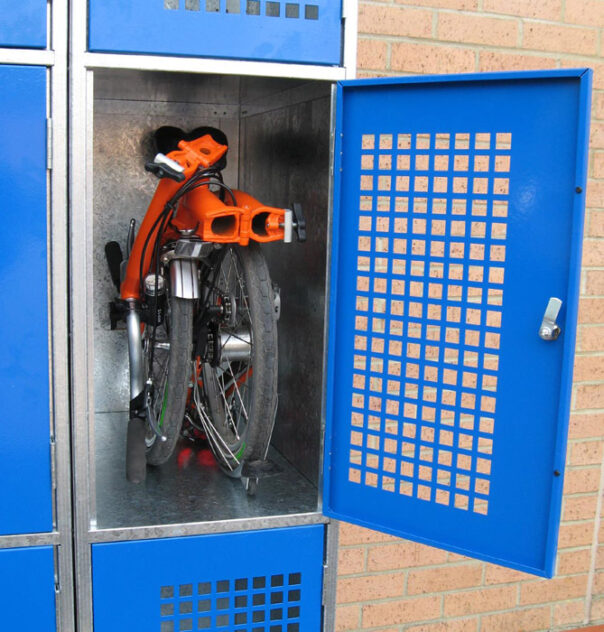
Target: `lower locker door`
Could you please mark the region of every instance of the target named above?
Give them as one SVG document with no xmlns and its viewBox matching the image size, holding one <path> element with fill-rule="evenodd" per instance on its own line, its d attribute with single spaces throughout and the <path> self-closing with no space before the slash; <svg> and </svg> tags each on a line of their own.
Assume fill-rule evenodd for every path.
<svg viewBox="0 0 604 632">
<path fill-rule="evenodd" d="M 0 629 L 24 632 L 53 632 L 56 628 L 54 552 L 51 546 L 9 549 L 0 550 Z"/>
<path fill-rule="evenodd" d="M 94 632 L 131 632 L 135 630 L 170 632 L 209 630 L 213 632 L 312 632 L 320 630 L 321 617 L 324 526 L 306 526 L 294 528 L 154 540 L 97 544 L 92 546 Z"/>
<path fill-rule="evenodd" d="M 589 112 L 590 70 L 347 81 L 338 87 L 330 321 L 325 488 L 325 513 L 338 518 L 541 575 L 553 573 L 561 501 L 577 310 Z M 544 318 L 551 298 L 560 299 L 562 307 L 548 322 Z M 555 319 L 562 332 L 547 336 Z"/>
</svg>

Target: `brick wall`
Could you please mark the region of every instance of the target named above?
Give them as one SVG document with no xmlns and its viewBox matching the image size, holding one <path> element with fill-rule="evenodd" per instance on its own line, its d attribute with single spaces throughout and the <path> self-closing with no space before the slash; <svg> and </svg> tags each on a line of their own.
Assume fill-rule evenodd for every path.
<svg viewBox="0 0 604 632">
<path fill-rule="evenodd" d="M 604 0 L 408 0 L 400 2 L 361 2 L 359 8 L 358 76 L 370 76 L 577 67 L 590 66 L 595 72 L 587 211 L 575 377 L 565 491 L 556 578 L 548 581 L 345 524 L 341 524 L 336 631 L 425 632 L 505 632 L 565 630 L 604 622 L 604 521 L 600 522 L 603 483 L 604 409 L 604 59 Z"/>
</svg>

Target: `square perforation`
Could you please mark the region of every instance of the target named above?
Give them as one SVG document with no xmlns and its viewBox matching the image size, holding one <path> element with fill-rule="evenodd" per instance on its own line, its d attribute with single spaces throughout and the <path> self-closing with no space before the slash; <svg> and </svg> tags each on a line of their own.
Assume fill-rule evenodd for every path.
<svg viewBox="0 0 604 632">
<path fill-rule="evenodd" d="M 265 576 L 249 577 L 202 582 L 172 586 L 161 586 L 159 591 L 160 603 L 160 632 L 175 632 L 199 630 L 212 630 L 216 632 L 254 632 L 258 630 L 270 630 L 274 632 L 300 632 L 301 618 L 301 595 L 302 574 L 297 572 Z"/>
<path fill-rule="evenodd" d="M 354 366 L 349 468 L 349 482 L 477 514 L 488 514 L 492 460 L 496 454 L 495 423 L 505 268 L 512 137 L 508 132 L 397 133 L 364 134 L 360 141 L 358 248 L 354 329 Z"/>
<path fill-rule="evenodd" d="M 218 0 L 183 0 L 164 0 L 164 9 L 172 11 L 183 10 L 187 12 L 198 12 L 203 11 L 213 13 L 240 14 L 241 10 L 240 0 L 226 0 L 222 2 Z M 268 17 L 295 19 L 320 20 L 319 4 L 304 4 L 288 2 L 283 3 L 271 0 L 267 0 L 264 5 L 264 14 Z M 246 0 L 245 14 L 252 16 L 261 16 L 261 5 L 260 0 Z"/>
</svg>

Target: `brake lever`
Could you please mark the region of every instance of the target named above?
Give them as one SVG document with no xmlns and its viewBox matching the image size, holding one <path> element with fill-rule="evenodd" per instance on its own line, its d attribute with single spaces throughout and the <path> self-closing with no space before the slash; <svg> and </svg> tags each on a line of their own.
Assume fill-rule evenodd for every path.
<svg viewBox="0 0 604 632">
<path fill-rule="evenodd" d="M 155 157 L 153 162 L 149 162 L 145 163 L 145 170 L 155 175 L 161 179 L 166 177 L 178 182 L 183 182 L 186 178 L 183 167 L 177 162 L 160 153 L 158 153 Z"/>
</svg>

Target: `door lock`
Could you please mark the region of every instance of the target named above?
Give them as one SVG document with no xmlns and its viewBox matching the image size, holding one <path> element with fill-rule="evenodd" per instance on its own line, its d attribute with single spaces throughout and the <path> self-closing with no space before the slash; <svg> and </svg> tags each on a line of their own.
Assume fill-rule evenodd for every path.
<svg viewBox="0 0 604 632">
<path fill-rule="evenodd" d="M 556 340 L 561 332 L 560 328 L 556 322 L 558 315 L 562 305 L 562 301 L 555 297 L 551 297 L 548 302 L 539 330 L 539 335 L 543 340 L 550 341 Z"/>
</svg>

